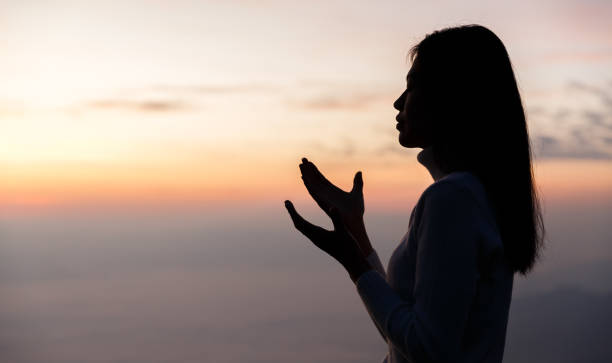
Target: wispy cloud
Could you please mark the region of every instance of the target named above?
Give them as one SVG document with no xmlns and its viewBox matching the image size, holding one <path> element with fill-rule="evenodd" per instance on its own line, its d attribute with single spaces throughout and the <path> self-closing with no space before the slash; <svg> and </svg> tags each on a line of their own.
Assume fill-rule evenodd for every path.
<svg viewBox="0 0 612 363">
<path fill-rule="evenodd" d="M 378 94 L 374 93 L 372 94 L 363 94 L 343 96 L 323 96 L 311 98 L 303 100 L 291 100 L 287 102 L 292 106 L 310 110 L 348 110 L 346 111 L 355 110 L 361 110 L 368 107 L 372 104 L 383 99 L 388 100 L 389 98 L 387 94 Z"/>
<path fill-rule="evenodd" d="M 570 81 L 560 90 L 553 90 L 563 96 L 558 106 L 552 106 L 542 103 L 532 105 L 526 111 L 531 130 L 530 135 L 535 156 L 540 159 L 568 158 L 579 159 L 612 159 L 612 81 L 604 82 L 599 85 L 591 84 L 580 81 Z M 378 147 L 372 150 L 374 156 L 381 156 L 404 155 L 404 150 L 398 146 L 395 137 L 390 137 L 395 131 L 388 128 L 381 129 L 375 128 L 374 134 L 379 135 L 382 142 Z M 578 98 L 581 102 L 568 102 Z"/>
<path fill-rule="evenodd" d="M 558 63 L 565 62 L 569 63 L 582 62 L 594 63 L 601 62 L 608 62 L 612 60 L 612 51 L 605 49 L 603 50 L 599 50 L 587 52 L 573 51 L 575 52 L 568 51 L 556 52 L 552 52 L 544 54 L 536 60 L 538 62 L 550 64 L 552 62 Z"/>
<path fill-rule="evenodd" d="M 182 101 L 172 100 L 143 100 L 139 101 L 126 99 L 105 99 L 103 100 L 98 100 L 87 103 L 87 107 L 96 109 L 115 110 L 124 110 L 140 112 L 167 112 L 180 111 L 191 108 L 191 106 Z"/>
<path fill-rule="evenodd" d="M 610 110 L 612 109 L 612 79 L 608 83 L 609 87 L 600 87 L 588 84 L 583 82 L 577 81 L 570 81 L 568 84 L 568 88 L 578 91 L 589 93 L 598 98 L 602 103 L 606 107 Z"/>
<path fill-rule="evenodd" d="M 382 101 L 391 104 L 397 95 L 379 86 L 375 91 L 370 90 L 378 87 L 366 84 L 350 84 L 325 80 L 305 80 L 292 84 L 254 83 L 239 83 L 226 85 L 218 84 L 193 84 L 189 85 L 171 84 L 161 84 L 138 88 L 128 88 L 116 91 L 114 96 L 100 99 L 85 103 L 88 108 L 107 109 L 118 109 L 148 112 L 164 112 L 185 110 L 192 107 L 208 97 L 238 97 L 242 94 L 254 94 L 270 96 L 289 107 L 309 111 L 341 111 L 362 110 Z"/>
<path fill-rule="evenodd" d="M 584 101 L 572 106 L 572 102 L 567 102 L 555 109 L 544 107 L 540 112 L 528 113 L 530 121 L 538 125 L 537 131 L 531 134 L 536 156 L 540 158 L 577 158 L 600 159 L 612 159 L 612 149 L 609 141 L 612 136 L 612 84 L 608 83 L 596 85 L 574 80 L 567 83 L 563 93 L 563 100 L 570 100 L 580 97 Z"/>
<path fill-rule="evenodd" d="M 197 95 L 225 95 L 235 93 L 269 92 L 280 91 L 282 87 L 274 84 L 256 83 L 247 83 L 243 84 L 232 84 L 228 85 L 212 84 L 177 85 L 155 85 L 149 88 L 150 90 L 158 92 L 175 93 Z"/>
<path fill-rule="evenodd" d="M 295 88 L 302 92 L 292 92 L 292 97 L 287 97 L 286 102 L 289 107 L 313 111 L 348 111 L 357 110 L 361 111 L 374 105 L 379 102 L 385 102 L 390 108 L 392 103 L 399 95 L 391 91 L 388 84 L 375 84 L 359 82 L 345 82 L 322 79 L 306 79 L 298 82 Z"/>
<path fill-rule="evenodd" d="M 154 113 L 175 112 L 193 109 L 199 102 L 200 96 L 220 96 L 227 97 L 247 93 L 266 93 L 278 91 L 282 88 L 277 85 L 260 83 L 228 84 L 227 85 L 215 84 L 194 84 L 190 85 L 170 84 L 162 84 L 144 87 L 127 88 L 115 91 L 115 95 L 108 98 L 101 98 L 96 100 L 84 102 L 85 107 L 89 109 L 110 110 L 117 110 Z"/>
</svg>

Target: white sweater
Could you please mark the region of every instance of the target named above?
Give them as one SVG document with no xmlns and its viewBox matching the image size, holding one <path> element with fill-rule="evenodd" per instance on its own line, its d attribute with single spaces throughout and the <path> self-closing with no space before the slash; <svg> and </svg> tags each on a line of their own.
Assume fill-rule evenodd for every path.
<svg viewBox="0 0 612 363">
<path fill-rule="evenodd" d="M 435 172 L 433 164 L 426 165 L 436 181 L 425 190 L 412 211 L 407 232 L 391 256 L 386 274 L 375 251 L 367 258 L 375 269 L 363 273 L 356 281 L 356 288 L 376 326 L 388 344 L 389 350 L 384 363 L 404 362 L 502 362 L 509 308 L 512 294 L 513 273 L 503 259 L 503 245 L 484 188 L 476 176 L 468 172 L 456 172 L 443 176 Z"/>
</svg>

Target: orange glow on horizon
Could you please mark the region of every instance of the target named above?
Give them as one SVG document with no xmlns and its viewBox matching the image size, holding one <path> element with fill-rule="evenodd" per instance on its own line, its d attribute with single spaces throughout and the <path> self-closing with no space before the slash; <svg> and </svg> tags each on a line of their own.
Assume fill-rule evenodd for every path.
<svg viewBox="0 0 612 363">
<path fill-rule="evenodd" d="M 298 162 L 268 159 L 264 162 L 245 162 L 230 161 L 226 164 L 184 163 L 158 165 L 120 164 L 89 164 L 37 165 L 5 166 L 0 184 L 0 203 L 6 207 L 13 206 L 28 209 L 43 209 L 54 206 L 88 204 L 140 205 L 153 204 L 212 204 L 216 205 L 249 203 L 262 204 L 277 202 L 287 199 L 307 202 L 310 198 L 300 180 Z M 425 168 L 416 162 L 392 165 L 382 165 L 367 161 L 358 169 L 348 164 L 318 163 L 323 172 L 340 187 L 347 191 L 351 188 L 353 175 L 356 170 L 362 170 L 364 174 L 364 190 L 367 211 L 406 211 L 414 204 L 421 193 L 432 181 Z M 597 203 L 612 200 L 612 162 L 592 160 L 548 160 L 535 164 L 536 183 L 545 204 L 548 200 Z"/>
</svg>

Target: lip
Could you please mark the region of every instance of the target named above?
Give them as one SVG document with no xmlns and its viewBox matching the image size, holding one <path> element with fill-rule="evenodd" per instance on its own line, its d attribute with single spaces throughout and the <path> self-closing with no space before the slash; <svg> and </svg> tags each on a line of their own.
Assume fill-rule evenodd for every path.
<svg viewBox="0 0 612 363">
<path fill-rule="evenodd" d="M 397 130 L 401 130 L 402 123 L 400 122 L 398 122 L 396 126 L 396 128 Z"/>
</svg>

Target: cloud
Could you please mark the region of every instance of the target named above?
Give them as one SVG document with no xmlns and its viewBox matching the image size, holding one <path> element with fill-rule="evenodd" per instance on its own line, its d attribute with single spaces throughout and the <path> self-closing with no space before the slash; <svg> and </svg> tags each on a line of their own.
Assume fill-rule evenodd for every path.
<svg viewBox="0 0 612 363">
<path fill-rule="evenodd" d="M 320 142 L 313 142 L 307 145 L 318 153 L 329 155 L 345 157 L 352 157 L 356 155 L 357 149 L 355 146 L 355 142 L 349 138 L 345 138 L 340 142 L 334 145 L 324 144 Z"/>
<path fill-rule="evenodd" d="M 225 97 L 247 93 L 266 93 L 275 92 L 281 89 L 278 85 L 261 83 L 227 84 L 193 84 L 189 85 L 171 84 L 161 84 L 143 87 L 131 87 L 115 90 L 113 95 L 107 98 L 101 98 L 91 101 L 86 101 L 75 107 L 69 107 L 68 111 L 82 111 L 82 109 L 113 110 L 153 113 L 167 113 L 193 110 L 202 107 L 201 101 L 203 96 L 220 96 Z"/>
<path fill-rule="evenodd" d="M 612 109 L 612 89 L 608 88 L 605 88 L 587 84 L 583 82 L 573 80 L 573 81 L 568 82 L 568 88 L 578 91 L 586 92 L 599 98 L 603 105 L 609 109 Z"/>
<path fill-rule="evenodd" d="M 274 91 L 278 91 L 282 88 L 278 85 L 259 83 L 247 83 L 245 84 L 219 85 L 210 84 L 190 85 L 156 85 L 151 87 L 150 90 L 155 91 L 171 93 L 184 93 L 196 95 L 204 94 L 211 95 L 215 95 L 217 94 L 222 95 L 234 93 L 270 92 Z"/>
<path fill-rule="evenodd" d="M 569 133 L 569 138 L 565 138 L 546 135 L 537 135 L 531 137 L 533 146 L 535 150 L 536 157 L 544 159 L 557 158 L 599 159 L 611 159 L 612 157 L 609 152 L 596 148 L 590 143 L 585 135 L 584 130 L 578 129 L 572 129 Z"/>
<path fill-rule="evenodd" d="M 571 111 L 567 108 L 563 107 L 554 111 L 552 114 L 552 118 L 558 123 L 564 123 L 571 115 Z M 544 111 L 539 114 L 541 115 L 547 113 Z"/>
<path fill-rule="evenodd" d="M 543 109 L 534 114 L 528 113 L 530 123 L 534 124 L 535 131 L 531 135 L 536 157 L 541 158 L 570 158 L 593 159 L 612 159 L 612 149 L 609 141 L 612 136 L 612 84 L 607 83 L 596 85 L 574 80 L 567 83 L 562 90 L 562 106 L 555 108 L 537 106 Z"/>
<path fill-rule="evenodd" d="M 399 94 L 392 92 L 386 84 L 372 84 L 360 82 L 344 82 L 329 80 L 308 79 L 299 81 L 295 88 L 304 92 L 300 95 L 292 98 L 288 98 L 286 102 L 291 107 L 314 111 L 350 111 L 355 110 L 360 111 L 373 105 L 378 102 L 385 102 L 390 108 L 392 103 Z"/>
<path fill-rule="evenodd" d="M 549 146 L 558 144 L 558 140 L 556 138 L 548 136 L 539 136 L 538 139 L 539 142 L 543 145 Z"/>
<path fill-rule="evenodd" d="M 117 91 L 119 96 L 94 101 L 87 104 L 88 107 L 104 109 L 128 109 L 136 111 L 155 112 L 162 112 L 183 110 L 201 101 L 201 96 L 217 96 L 224 97 L 239 96 L 243 94 L 252 94 L 271 95 L 285 97 L 285 104 L 292 108 L 296 108 L 313 111 L 362 110 L 379 101 L 383 101 L 390 104 L 396 95 L 389 92 L 386 88 L 359 83 L 335 82 L 327 80 L 301 80 L 292 85 L 285 85 L 268 83 L 204 84 L 181 85 L 173 84 L 160 84 L 142 88 L 129 88 Z M 379 90 L 371 91 L 372 87 Z"/>
<path fill-rule="evenodd" d="M 560 158 L 612 160 L 612 146 L 610 140 L 612 140 L 612 82 L 606 82 L 599 85 L 590 84 L 579 81 L 571 81 L 559 90 L 553 90 L 555 94 L 560 94 L 561 100 L 558 107 L 542 103 L 530 105 L 526 112 L 530 129 L 530 136 L 534 155 L 538 159 L 549 159 Z M 373 152 L 373 156 L 382 156 L 405 155 L 404 150 L 397 143 L 394 130 L 386 128 L 373 130 L 385 140 Z"/>
<path fill-rule="evenodd" d="M 110 110 L 127 110 L 141 112 L 166 112 L 181 111 L 190 108 L 186 103 L 174 100 L 145 100 L 139 101 L 124 99 L 106 99 L 102 100 L 99 100 L 87 103 L 88 108 L 92 108 Z"/>
<path fill-rule="evenodd" d="M 596 128 L 600 127 L 608 130 L 612 130 L 612 119 L 609 112 L 605 112 L 590 110 L 584 110 L 582 116 L 589 122 L 591 127 L 596 127 Z"/>
<path fill-rule="evenodd" d="M 544 55 L 539 58 L 539 61 L 548 63 L 555 62 L 566 62 L 570 63 L 583 62 L 609 62 L 612 58 L 612 52 L 605 50 L 599 50 L 601 51 L 581 52 L 570 51 L 556 52 L 551 52 Z"/>
<path fill-rule="evenodd" d="M 289 104 L 295 107 L 311 110 L 320 110 L 324 111 L 339 110 L 346 110 L 350 111 L 355 110 L 362 110 L 368 107 L 373 103 L 383 99 L 388 100 L 387 95 L 375 94 L 356 94 L 358 95 L 340 96 L 321 96 L 299 101 L 289 101 Z"/>
</svg>

